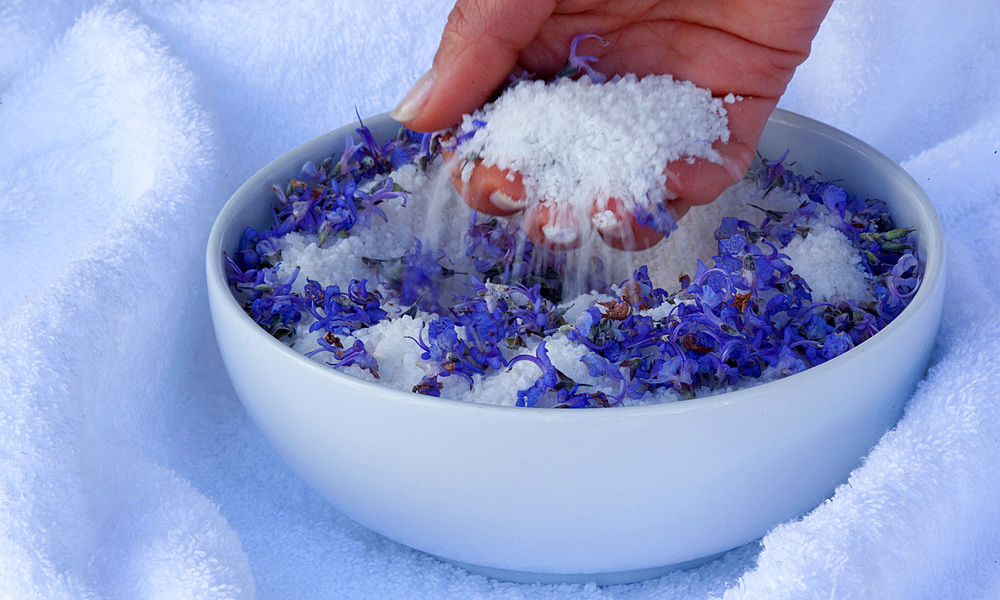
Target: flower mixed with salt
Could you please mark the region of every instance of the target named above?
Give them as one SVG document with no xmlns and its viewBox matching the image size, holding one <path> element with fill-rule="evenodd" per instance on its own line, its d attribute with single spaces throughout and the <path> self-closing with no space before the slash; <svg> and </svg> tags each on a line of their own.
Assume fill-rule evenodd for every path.
<svg viewBox="0 0 1000 600">
<path fill-rule="evenodd" d="M 645 262 L 615 281 L 615 271 L 595 258 L 586 265 L 582 294 L 566 298 L 570 255 L 534 245 L 513 221 L 462 211 L 452 189 L 434 184 L 444 167 L 440 136 L 403 131 L 380 145 L 363 124 L 341 154 L 304 165 L 297 177 L 275 190 L 274 224 L 269 230 L 245 232 L 238 252 L 227 257 L 232 291 L 259 326 L 307 355 L 353 375 L 422 394 L 528 407 L 605 407 L 671 401 L 725 391 L 796 373 L 842 354 L 875 334 L 902 311 L 919 286 L 920 266 L 913 249 L 913 230 L 895 228 L 881 200 L 857 198 L 834 183 L 795 174 L 781 158 L 764 162 L 714 204 L 731 212 L 715 222 L 713 249 L 678 272 L 680 284 L 664 284 L 663 256 L 652 253 L 638 255 Z M 470 144 L 489 134 L 494 151 L 510 129 L 490 128 L 499 119 L 495 113 L 469 119 L 473 126 L 455 136 Z M 448 213 L 423 214 L 430 196 L 450 193 Z M 443 229 L 461 228 L 465 235 L 430 236 L 431 225 L 449 219 Z M 528 93 L 568 85 L 521 82 L 512 87 Z M 574 54 L 568 69 L 588 72 L 591 59 Z M 604 174 L 595 186 L 612 191 L 614 175 Z M 591 80 L 583 86 L 598 93 L 605 83 Z M 639 176 L 632 172 L 618 182 L 630 186 Z M 615 79 L 637 87 L 645 80 Z M 664 157 L 652 155 L 661 170 Z"/>
</svg>

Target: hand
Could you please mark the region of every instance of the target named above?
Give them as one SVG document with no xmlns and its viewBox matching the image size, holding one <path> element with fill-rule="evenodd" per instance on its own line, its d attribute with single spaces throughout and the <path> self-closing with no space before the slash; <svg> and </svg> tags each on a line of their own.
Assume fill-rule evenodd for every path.
<svg viewBox="0 0 1000 600">
<path fill-rule="evenodd" d="M 718 97 L 733 93 L 743 99 L 727 106 L 730 134 L 729 142 L 714 144 L 722 163 L 698 159 L 691 163 L 681 160 L 665 166 L 670 209 L 679 218 L 692 206 L 709 203 L 744 174 L 753 159 L 763 128 L 799 64 L 808 56 L 810 45 L 833 0 L 510 0 L 458 0 L 450 15 L 431 70 L 421 78 L 392 114 L 411 129 L 431 132 L 458 124 L 462 116 L 484 104 L 517 66 L 544 78 L 552 77 L 565 65 L 572 37 L 592 30 L 607 41 L 584 40 L 577 51 L 600 59 L 591 66 L 607 75 L 633 73 L 638 75 L 667 74 L 709 89 Z M 507 175 L 476 168 L 477 191 L 465 194 L 466 202 L 476 209 L 493 214 L 512 214 L 521 208 L 512 194 L 492 195 Z M 634 234 L 601 236 L 617 248 L 638 249 L 654 244 L 663 235 L 643 230 L 630 215 L 619 215 Z M 546 245 L 541 228 L 559 217 L 540 210 L 526 228 L 533 241 Z M 621 241 L 631 237 L 636 241 L 630 245 Z"/>
</svg>

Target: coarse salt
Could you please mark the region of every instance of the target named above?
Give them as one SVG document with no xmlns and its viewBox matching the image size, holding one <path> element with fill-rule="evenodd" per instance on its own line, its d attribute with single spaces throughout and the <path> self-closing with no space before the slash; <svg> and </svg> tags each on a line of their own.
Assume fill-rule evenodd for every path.
<svg viewBox="0 0 1000 600">
<path fill-rule="evenodd" d="M 361 228 L 345 239 L 319 246 L 312 234 L 289 234 L 283 246 L 283 276 L 288 276 L 295 267 L 303 269 L 295 283 L 298 290 L 309 277 L 346 288 L 352 279 L 367 278 L 374 281 L 376 274 L 358 258 L 399 256 L 410 239 L 423 234 L 428 226 L 426 217 L 412 207 L 433 204 L 431 197 L 443 191 L 434 185 L 437 170 L 445 167 L 438 159 L 424 175 L 404 170 L 398 180 L 405 180 L 411 194 L 406 206 L 396 200 L 381 205 L 389 220 L 370 230 Z M 712 233 L 724 215 L 749 220 L 760 219 L 761 210 L 789 211 L 803 202 L 803 196 L 776 187 L 765 194 L 753 181 L 744 179 L 725 191 L 714 203 L 693 208 L 670 237 L 655 248 L 636 253 L 615 253 L 606 255 L 608 273 L 616 280 L 625 280 L 636 264 L 646 264 L 653 282 L 675 282 L 682 273 L 690 274 L 696 258 L 710 265 L 718 246 Z M 828 225 L 815 221 L 805 239 L 797 235 L 781 252 L 789 255 L 791 267 L 811 284 L 816 300 L 842 296 L 859 298 L 868 297 L 869 280 L 860 266 L 860 258 L 845 236 Z M 409 338 L 418 339 L 433 316 L 419 310 L 415 316 L 401 315 L 355 332 L 353 338 L 346 337 L 341 341 L 348 347 L 355 338 L 363 341 L 370 354 L 378 359 L 379 379 L 356 365 L 342 369 L 355 377 L 408 390 L 423 376 L 420 347 Z M 485 376 L 476 374 L 472 388 L 460 377 L 443 378 L 441 395 L 458 400 L 497 405 L 513 405 L 517 399 L 513 390 L 528 388 L 538 376 L 538 369 L 525 361 Z M 617 384 L 603 377 L 591 377 L 580 359 L 584 348 L 569 342 L 565 333 L 557 332 L 545 340 L 550 358 L 561 371 L 596 390 L 614 394 Z M 454 209 L 443 213 L 434 212 L 437 225 L 453 235 L 443 237 L 456 270 L 470 272 L 473 268 L 461 251 L 461 237 L 452 234 L 466 227 L 468 212 Z M 566 322 L 574 322 L 579 313 L 598 302 L 614 301 L 616 297 L 598 293 L 586 293 L 563 301 Z M 312 318 L 305 317 L 288 343 L 303 354 L 319 348 L 316 334 L 308 331 Z M 641 399 L 626 399 L 626 404 L 645 404 L 675 401 L 681 398 L 675 391 L 660 389 Z M 645 313 L 654 318 L 664 318 L 674 307 L 666 303 Z M 745 380 L 740 385 L 754 385 L 773 378 L 765 374 L 760 380 Z M 698 395 L 721 393 L 730 388 L 698 391 Z M 318 353 L 313 360 L 323 363 L 327 356 Z M 535 345 L 519 350 L 532 355 Z M 462 206 L 454 199 L 451 206 Z"/>
<path fill-rule="evenodd" d="M 795 265 L 795 272 L 809 282 L 814 300 L 830 302 L 847 298 L 862 299 L 870 299 L 869 282 L 861 263 L 861 256 L 844 234 L 824 223 L 814 223 L 805 237 L 796 236 L 782 249 L 783 253 L 789 256 L 791 264 Z"/>
<path fill-rule="evenodd" d="M 640 78 L 630 74 L 595 84 L 587 78 L 521 82 L 507 89 L 497 100 L 463 119 L 458 136 L 473 134 L 458 148 L 464 156 L 479 157 L 485 165 L 516 171 L 522 175 L 529 202 L 564 202 L 579 210 L 588 210 L 595 201 L 600 205 L 609 198 L 618 198 L 628 205 L 660 203 L 667 198 L 665 166 L 682 158 L 703 158 L 717 163 L 722 160 L 712 143 L 729 139 L 728 121 L 724 104 L 738 101 L 732 94 L 724 100 L 713 97 L 710 91 L 664 74 Z"/>
</svg>

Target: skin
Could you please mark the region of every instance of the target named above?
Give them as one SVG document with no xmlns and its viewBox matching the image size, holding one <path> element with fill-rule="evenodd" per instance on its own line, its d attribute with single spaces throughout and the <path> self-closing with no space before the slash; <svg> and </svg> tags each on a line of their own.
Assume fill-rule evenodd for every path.
<svg viewBox="0 0 1000 600">
<path fill-rule="evenodd" d="M 714 145 L 723 157 L 721 164 L 698 159 L 691 164 L 681 161 L 665 165 L 670 210 L 680 218 L 693 206 L 707 204 L 740 178 L 749 166 L 766 122 L 798 67 L 807 57 L 812 41 L 833 0 L 458 0 L 450 15 L 431 69 L 398 106 L 393 115 L 415 131 L 434 131 L 450 127 L 490 99 L 517 67 L 546 78 L 555 75 L 565 64 L 572 38 L 583 32 L 597 32 L 607 43 L 584 39 L 577 52 L 600 59 L 591 66 L 605 74 L 669 74 L 710 90 L 720 98 L 732 92 L 743 100 L 727 106 L 730 140 Z M 495 168 L 490 173 L 478 166 L 473 175 L 477 182 L 473 189 L 459 189 L 468 204 L 479 211 L 502 215 L 519 211 L 518 195 L 524 187 L 511 186 L 507 173 Z M 636 225 L 631 215 L 616 213 L 621 224 L 601 234 L 606 243 L 621 249 L 640 249 L 656 243 L 662 236 Z M 534 242 L 551 246 L 542 233 L 543 224 L 560 224 L 553 211 L 536 211 L 526 215 L 526 229 Z M 505 196 L 494 202 L 498 188 Z"/>
</svg>

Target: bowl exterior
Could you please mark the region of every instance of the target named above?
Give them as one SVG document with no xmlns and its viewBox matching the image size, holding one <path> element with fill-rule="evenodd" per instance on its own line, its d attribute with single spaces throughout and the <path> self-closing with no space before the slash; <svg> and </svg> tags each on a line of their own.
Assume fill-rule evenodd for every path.
<svg viewBox="0 0 1000 600">
<path fill-rule="evenodd" d="M 254 421 L 295 473 L 351 518 L 399 542 L 447 559 L 513 579 L 625 581 L 655 574 L 668 567 L 712 556 L 760 537 L 772 526 L 804 514 L 830 496 L 888 428 L 892 427 L 925 368 L 938 329 L 944 285 L 940 226 L 923 192 L 899 167 L 858 140 L 797 115 L 778 110 L 769 122 L 761 147 L 766 156 L 777 156 L 789 148 L 798 164 L 821 170 L 825 178 L 843 178 L 851 191 L 887 200 L 901 225 L 920 227 L 920 253 L 927 258 L 925 283 L 907 311 L 874 338 L 836 359 L 792 377 L 734 393 L 659 406 L 572 411 L 485 406 L 409 394 L 349 377 L 310 361 L 267 335 L 245 315 L 225 286 L 221 252 L 234 250 L 245 225 L 265 226 L 270 185 L 294 174 L 303 163 L 339 150 L 351 128 L 343 128 L 300 147 L 266 167 L 233 195 L 213 229 L 207 252 L 209 298 L 219 346 L 235 390 Z M 383 115 L 366 121 L 378 137 L 392 135 L 398 126 Z"/>
</svg>

